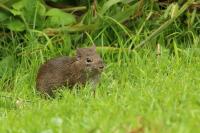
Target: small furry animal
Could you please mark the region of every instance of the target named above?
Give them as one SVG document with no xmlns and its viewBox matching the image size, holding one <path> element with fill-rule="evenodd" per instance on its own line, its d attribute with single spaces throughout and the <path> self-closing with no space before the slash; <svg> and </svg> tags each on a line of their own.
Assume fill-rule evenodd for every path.
<svg viewBox="0 0 200 133">
<path fill-rule="evenodd" d="M 102 58 L 97 54 L 95 45 L 91 46 L 93 47 L 83 48 L 78 48 L 76 51 L 76 56 L 74 57 L 69 57 L 65 56 L 54 58 L 41 65 L 38 72 L 36 82 L 36 87 L 41 93 L 50 95 L 51 96 L 53 95 L 53 91 L 59 89 L 59 87 L 64 86 L 72 87 L 77 84 L 81 84 L 83 85 L 88 81 L 95 85 L 98 83 L 101 72 L 103 71 L 104 65 Z"/>
</svg>

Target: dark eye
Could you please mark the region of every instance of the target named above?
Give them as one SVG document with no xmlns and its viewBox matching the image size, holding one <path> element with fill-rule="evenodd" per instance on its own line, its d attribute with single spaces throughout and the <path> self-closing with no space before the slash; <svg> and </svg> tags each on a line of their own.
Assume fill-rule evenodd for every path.
<svg viewBox="0 0 200 133">
<path fill-rule="evenodd" d="M 89 63 L 93 62 L 92 61 L 92 59 L 90 58 L 86 58 L 86 62 Z"/>
</svg>

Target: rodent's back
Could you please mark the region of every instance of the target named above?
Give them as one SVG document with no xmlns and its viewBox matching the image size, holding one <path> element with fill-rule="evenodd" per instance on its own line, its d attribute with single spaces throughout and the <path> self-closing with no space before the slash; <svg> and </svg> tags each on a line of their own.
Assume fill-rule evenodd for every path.
<svg viewBox="0 0 200 133">
<path fill-rule="evenodd" d="M 44 93 L 52 94 L 52 89 L 58 86 L 61 86 L 67 79 L 64 78 L 68 78 L 64 75 L 69 75 L 70 73 L 70 66 L 76 61 L 75 58 L 76 57 L 70 57 L 64 56 L 62 57 L 54 58 L 44 63 L 39 69 L 36 81 L 36 88 L 40 91 Z"/>
</svg>

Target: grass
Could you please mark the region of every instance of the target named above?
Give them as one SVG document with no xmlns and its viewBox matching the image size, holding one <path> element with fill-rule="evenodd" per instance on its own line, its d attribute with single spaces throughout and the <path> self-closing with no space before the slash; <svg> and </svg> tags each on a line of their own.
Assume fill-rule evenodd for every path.
<svg viewBox="0 0 200 133">
<path fill-rule="evenodd" d="M 200 95 L 200 69 L 200 57 L 194 55 L 198 53 L 191 49 L 186 50 L 180 54 L 178 58 L 170 54 L 166 48 L 158 59 L 156 53 L 150 50 L 146 50 L 145 53 L 132 53 L 126 60 L 123 53 L 120 61 L 115 62 L 108 56 L 104 56 L 107 66 L 102 76 L 101 83 L 97 89 L 97 96 L 94 98 L 89 84 L 78 92 L 75 88 L 73 91 L 66 90 L 61 93 L 64 97 L 50 100 L 45 100 L 39 97 L 34 90 L 35 81 L 34 79 L 38 66 L 37 59 L 32 59 L 32 63 L 27 66 L 22 63 L 23 67 L 18 67 L 14 79 L 14 90 L 7 92 L 3 91 L 2 95 L 6 95 L 13 98 L 1 97 L 0 120 L 0 132 L 30 132 L 47 133 L 58 132 L 58 133 L 71 132 L 129 132 L 140 129 L 147 133 L 149 132 L 158 133 L 173 133 L 177 132 L 186 133 L 199 132 L 200 130 L 198 123 L 200 120 L 200 103 L 199 99 Z M 24 100 L 31 100 L 27 101 L 17 100 L 19 97 Z"/>
<path fill-rule="evenodd" d="M 18 32 L 8 31 L 4 26 L 0 32 L 2 35 L 0 41 L 0 133 L 92 133 L 195 133 L 200 132 L 199 124 L 200 118 L 200 77 L 199 31 L 200 23 L 198 13 L 196 9 L 192 11 L 188 10 L 184 11 L 189 5 L 185 4 L 178 9 L 178 4 L 169 4 L 166 8 L 162 9 L 157 2 L 147 1 L 142 0 L 138 1 L 126 1 L 103 0 L 98 2 L 96 16 L 92 15 L 93 10 L 89 9 L 80 19 L 77 25 L 70 25 L 66 27 L 53 27 L 44 29 L 38 25 L 39 20 L 33 22 L 33 29 L 28 29 L 22 33 Z M 106 64 L 105 72 L 103 72 L 101 81 L 96 91 L 96 96 L 94 99 L 90 84 L 87 85 L 80 90 L 75 89 L 71 91 L 66 88 L 54 99 L 45 100 L 40 97 L 35 89 L 35 79 L 39 66 L 47 59 L 62 55 L 73 55 L 75 47 L 89 46 L 93 42 L 98 45 L 98 49 Z M 156 56 L 156 44 L 161 44 L 161 56 Z M 31 12 L 24 11 L 24 13 L 31 14 Z M 48 34 L 56 32 L 54 35 Z M 133 48 L 138 48 L 136 52 Z M 41 21 L 42 24 L 46 22 Z"/>
</svg>

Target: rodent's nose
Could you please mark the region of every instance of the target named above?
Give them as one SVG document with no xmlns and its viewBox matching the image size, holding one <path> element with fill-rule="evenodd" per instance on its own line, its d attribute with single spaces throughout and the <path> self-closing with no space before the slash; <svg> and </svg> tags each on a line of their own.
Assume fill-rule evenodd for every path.
<svg viewBox="0 0 200 133">
<path fill-rule="evenodd" d="M 100 59 L 100 61 L 99 59 L 97 63 L 98 65 L 97 66 L 99 70 L 103 70 L 104 68 L 104 64 L 102 59 Z"/>
<path fill-rule="evenodd" d="M 103 69 L 104 67 L 104 65 L 103 64 L 99 66 L 99 69 Z"/>
</svg>

